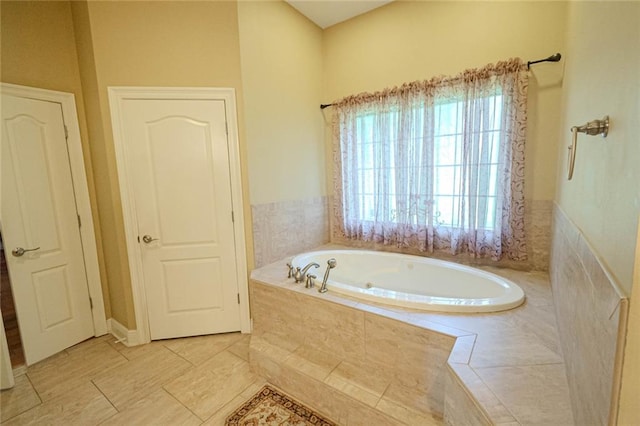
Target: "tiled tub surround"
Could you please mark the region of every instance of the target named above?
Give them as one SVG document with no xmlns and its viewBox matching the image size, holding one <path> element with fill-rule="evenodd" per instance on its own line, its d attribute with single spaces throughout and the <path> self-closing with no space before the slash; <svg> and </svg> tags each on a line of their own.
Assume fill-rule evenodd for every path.
<svg viewBox="0 0 640 426">
<path fill-rule="evenodd" d="M 283 260 L 253 271 L 251 279 L 251 295 L 254 330 L 250 344 L 250 365 L 268 380 L 341 424 L 453 424 L 457 425 L 522 424 L 568 425 L 573 423 L 563 360 L 560 351 L 551 290 L 546 274 L 539 272 L 522 272 L 492 268 L 486 269 L 516 282 L 525 290 L 528 299 L 523 306 L 509 311 L 487 314 L 462 314 L 427 313 L 363 302 L 331 293 L 321 294 L 287 278 Z"/>
<path fill-rule="evenodd" d="M 596 256 L 584 237 L 558 206 L 554 208 L 554 232 L 551 265 L 551 279 L 556 307 L 556 313 L 563 351 L 566 361 L 567 378 L 571 391 L 573 413 L 577 424 L 616 424 L 616 420 L 620 382 L 622 355 L 628 310 L 628 301 Z"/>
<path fill-rule="evenodd" d="M 507 259 L 503 259 L 496 264 L 501 267 L 522 270 L 548 271 L 551 241 L 551 232 L 553 201 L 549 200 L 525 200 L 525 227 L 528 259 L 524 261 L 514 261 Z M 394 245 L 385 245 L 368 242 L 343 239 L 336 231 L 336 227 L 332 223 L 331 242 L 337 244 L 364 249 L 372 249 L 397 252 L 414 255 L 425 256 L 425 253 L 414 250 L 399 248 Z M 463 254 L 454 256 L 444 251 L 439 251 L 428 255 L 430 257 L 461 263 L 473 266 L 480 266 L 497 265 L 490 259 L 476 259 Z"/>
<path fill-rule="evenodd" d="M 252 205 L 252 212 L 254 247 L 256 268 L 265 265 L 287 256 L 294 255 L 329 242 L 329 228 L 328 201 L 327 197 L 315 197 L 306 199 L 290 200 L 264 204 Z"/>
</svg>

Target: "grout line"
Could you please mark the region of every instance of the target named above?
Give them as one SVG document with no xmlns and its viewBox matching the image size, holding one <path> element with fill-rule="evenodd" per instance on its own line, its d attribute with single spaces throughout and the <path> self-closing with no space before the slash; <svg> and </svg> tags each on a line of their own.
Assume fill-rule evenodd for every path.
<svg viewBox="0 0 640 426">
<path fill-rule="evenodd" d="M 503 407 L 518 423 L 523 424 L 521 420 L 517 417 L 502 399 L 498 397 L 498 396 L 494 391 L 484 380 L 473 368 L 474 367 L 470 367 L 474 373 L 476 377 L 480 380 L 485 387 L 496 399 L 498 401 L 502 404 Z M 492 420 L 490 414 L 488 419 Z M 487 410 L 487 414 L 489 414 L 488 412 Z"/>
<path fill-rule="evenodd" d="M 120 411 L 114 404 L 108 397 L 98 386 L 94 381 L 94 379 L 91 379 L 89 382 L 96 388 L 116 411 L 118 413 L 119 413 L 125 410 Z"/>
<path fill-rule="evenodd" d="M 38 392 L 28 376 L 27 377 L 26 372 L 24 375 L 26 376 L 30 386 L 31 386 L 37 397 L 40 402 L 37 404 L 22 411 L 17 413 L 9 418 L 3 419 L 0 423 L 4 423 L 12 419 L 14 419 L 21 415 L 30 411 L 43 405 L 44 403 Z M 10 389 L 5 389 L 7 390 L 3 390 L 3 392 L 8 390 Z"/>
<path fill-rule="evenodd" d="M 484 366 L 473 366 L 469 364 L 469 367 L 475 371 L 478 370 L 483 370 L 496 369 L 503 368 L 501 369 L 510 368 L 533 367 L 539 366 L 562 365 L 566 364 L 563 362 L 542 362 L 538 363 L 532 363 L 513 365 L 506 365 Z"/>
<path fill-rule="evenodd" d="M 183 407 L 198 419 L 203 422 L 207 419 L 203 419 L 178 399 L 178 398 L 165 388 L 164 384 L 160 389 L 170 396 L 169 397 L 175 400 L 179 405 Z"/>
</svg>

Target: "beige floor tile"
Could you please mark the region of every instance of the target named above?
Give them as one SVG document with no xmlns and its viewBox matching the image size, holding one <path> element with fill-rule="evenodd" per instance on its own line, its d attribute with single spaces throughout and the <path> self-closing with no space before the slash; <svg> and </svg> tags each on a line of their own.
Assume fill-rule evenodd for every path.
<svg viewBox="0 0 640 426">
<path fill-rule="evenodd" d="M 0 393 L 0 421 L 5 421 L 38 405 L 42 402 L 41 401 L 26 375 L 15 377 L 15 386 L 10 389 L 2 390 Z"/>
<path fill-rule="evenodd" d="M 107 334 L 97 337 L 93 337 L 86 340 L 70 347 L 64 350 L 67 354 L 72 354 L 78 351 L 85 351 L 90 349 L 96 346 L 100 346 L 104 343 L 112 342 L 116 340 L 111 334 Z"/>
<path fill-rule="evenodd" d="M 63 394 L 29 410 L 3 424 L 10 425 L 93 425 L 98 424 L 117 413 L 115 409 L 97 388 L 88 381 Z"/>
<path fill-rule="evenodd" d="M 186 338 L 165 340 L 161 341 L 163 345 L 172 351 L 193 363 L 195 365 L 200 365 L 215 355 L 242 339 L 242 334 L 238 333 L 227 333 L 221 334 L 199 336 Z"/>
<path fill-rule="evenodd" d="M 243 334 L 240 340 L 239 340 L 227 348 L 228 351 L 248 362 L 249 360 L 249 348 L 251 336 L 250 334 Z"/>
<path fill-rule="evenodd" d="M 132 360 L 136 358 L 141 356 L 148 355 L 166 350 L 165 346 L 162 343 L 162 341 L 153 341 L 149 343 L 135 346 L 128 347 L 121 343 L 119 343 L 114 340 L 108 342 L 110 346 L 117 350 L 120 354 L 129 360 Z"/>
<path fill-rule="evenodd" d="M 181 425 L 185 426 L 201 424 L 201 420 L 192 413 L 185 407 L 177 401 L 163 389 L 159 389 L 133 404 L 126 409 L 120 412 L 101 424 L 105 426 L 136 425 L 152 425 L 156 426 L 167 425 Z"/>
<path fill-rule="evenodd" d="M 194 368 L 185 374 L 168 383 L 164 388 L 179 401 L 203 420 L 207 419 L 252 384 L 258 377 L 251 371 L 248 362 L 224 350 L 200 366 Z"/>
<path fill-rule="evenodd" d="M 64 352 L 28 367 L 27 376 L 43 401 L 47 401 L 87 382 L 111 369 L 116 369 L 127 363 L 127 359 L 109 345 L 104 338 L 83 342 Z"/>
<path fill-rule="evenodd" d="M 226 418 L 238 408 L 255 395 L 267 383 L 264 379 L 260 378 L 251 384 L 242 392 L 221 408 L 211 417 L 201 425 L 206 426 L 224 426 Z"/>
<path fill-rule="evenodd" d="M 93 381 L 97 386 L 118 410 L 123 409 L 151 393 L 194 366 L 166 348 L 161 351 L 138 357 L 122 366 L 99 375 Z"/>
</svg>

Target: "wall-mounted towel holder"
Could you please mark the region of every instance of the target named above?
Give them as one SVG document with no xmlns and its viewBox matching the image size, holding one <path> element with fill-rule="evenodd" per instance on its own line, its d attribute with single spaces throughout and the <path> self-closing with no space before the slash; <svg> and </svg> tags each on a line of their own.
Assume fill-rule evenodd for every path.
<svg viewBox="0 0 640 426">
<path fill-rule="evenodd" d="M 577 144 L 577 137 L 578 133 L 584 133 L 590 135 L 601 135 L 605 138 L 608 134 L 609 126 L 609 116 L 605 116 L 602 120 L 593 120 L 581 126 L 574 126 L 571 128 L 572 136 L 572 144 L 568 147 L 569 151 L 568 158 L 568 180 L 571 180 L 573 175 Z"/>
</svg>

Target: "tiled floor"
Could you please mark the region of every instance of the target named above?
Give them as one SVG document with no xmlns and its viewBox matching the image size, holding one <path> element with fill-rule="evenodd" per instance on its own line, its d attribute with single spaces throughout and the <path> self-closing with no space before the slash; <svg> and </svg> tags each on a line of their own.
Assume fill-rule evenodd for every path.
<svg viewBox="0 0 640 426">
<path fill-rule="evenodd" d="M 26 374 L 16 377 L 16 387 L 0 393 L 1 421 L 3 425 L 42 424 L 81 425 L 223 425 L 226 417 L 264 385 L 265 380 L 251 373 L 248 362 L 249 335 L 232 333 L 161 341 L 130 348 L 118 343 L 109 335 L 88 340 L 27 368 Z"/>
</svg>

